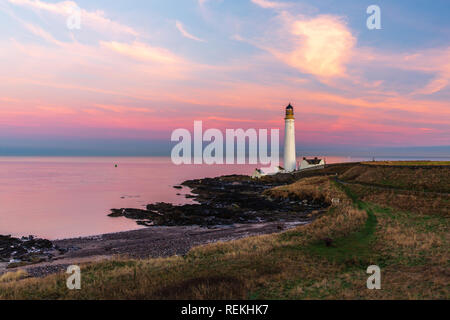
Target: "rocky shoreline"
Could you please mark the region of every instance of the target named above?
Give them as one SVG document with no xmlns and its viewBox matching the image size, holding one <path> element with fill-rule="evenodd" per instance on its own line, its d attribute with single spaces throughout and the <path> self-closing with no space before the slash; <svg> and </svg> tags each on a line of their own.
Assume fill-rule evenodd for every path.
<svg viewBox="0 0 450 320">
<path fill-rule="evenodd" d="M 131 258 L 147 258 L 166 257 L 174 255 L 184 255 L 193 247 L 205 244 L 239 239 L 251 236 L 281 232 L 309 222 L 270 222 L 266 223 L 237 224 L 230 226 L 221 226 L 206 228 L 194 226 L 155 227 L 89 237 L 84 237 L 51 241 L 54 249 L 48 252 L 48 255 L 41 260 L 33 263 L 16 264 L 12 265 L 7 262 L 0 262 L 0 275 L 6 272 L 24 269 L 30 277 L 42 277 L 54 273 L 66 270 L 67 266 L 110 259 L 116 256 L 123 256 Z"/>
<path fill-rule="evenodd" d="M 286 175 L 284 179 L 280 177 L 269 179 L 254 180 L 246 176 L 235 175 L 185 181 L 182 185 L 191 188 L 193 195 L 187 195 L 198 203 L 175 206 L 169 203 L 158 203 L 148 204 L 145 210 L 132 208 L 111 209 L 110 217 L 124 217 L 136 220 L 137 224 L 147 226 L 197 226 L 208 227 L 232 225 L 236 223 L 258 223 L 279 221 L 283 222 L 296 221 L 307 221 L 311 215 L 329 207 L 324 201 L 309 199 L 283 198 L 272 198 L 264 195 L 263 191 L 273 187 L 285 184 L 291 181 L 290 175 Z M 181 186 L 173 186 L 178 189 Z"/>
</svg>

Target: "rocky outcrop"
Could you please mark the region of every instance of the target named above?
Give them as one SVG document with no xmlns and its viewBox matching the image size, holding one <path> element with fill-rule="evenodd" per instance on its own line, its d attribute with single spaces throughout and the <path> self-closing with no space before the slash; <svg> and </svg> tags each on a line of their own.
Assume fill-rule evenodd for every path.
<svg viewBox="0 0 450 320">
<path fill-rule="evenodd" d="M 264 195 L 263 191 L 276 186 L 292 182 L 292 178 L 288 175 L 271 179 L 259 180 L 253 180 L 246 176 L 234 176 L 220 177 L 185 181 L 182 185 L 191 188 L 193 195 L 187 195 L 195 200 L 197 204 L 174 205 L 167 203 L 155 203 L 147 205 L 146 210 L 129 208 L 112 209 L 110 217 L 124 217 L 136 220 L 138 224 L 148 226 L 166 226 L 197 225 L 207 227 L 221 225 L 229 225 L 237 223 L 247 223 L 281 221 L 299 221 L 311 219 L 312 212 L 319 213 L 329 205 L 319 201 L 310 201 L 292 198 L 272 198 Z"/>
<path fill-rule="evenodd" d="M 44 239 L 36 238 L 32 236 L 17 238 L 12 237 L 8 235 L 0 235 L 0 262 L 8 262 L 10 267 L 35 263 L 46 261 L 52 258 L 53 254 L 52 252 L 56 249 L 51 241 Z"/>
</svg>

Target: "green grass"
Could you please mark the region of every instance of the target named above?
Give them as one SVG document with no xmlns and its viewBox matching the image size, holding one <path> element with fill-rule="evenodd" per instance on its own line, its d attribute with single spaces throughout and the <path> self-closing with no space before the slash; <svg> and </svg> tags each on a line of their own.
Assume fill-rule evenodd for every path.
<svg viewBox="0 0 450 320">
<path fill-rule="evenodd" d="M 367 264 L 373 251 L 371 249 L 371 245 L 374 239 L 374 234 L 376 230 L 377 220 L 372 208 L 367 204 L 359 200 L 356 194 L 352 193 L 350 189 L 336 181 L 335 180 L 335 185 L 344 191 L 358 209 L 365 210 L 368 216 L 365 224 L 361 230 L 344 237 L 333 239 L 332 246 L 326 246 L 325 241 L 322 241 L 311 244 L 306 250 L 313 254 L 327 258 L 329 261 L 351 265 L 356 265 Z"/>
<path fill-rule="evenodd" d="M 358 267 L 365 265 L 370 262 L 371 255 L 373 255 L 373 251 L 371 245 L 374 239 L 374 234 L 376 229 L 377 221 L 376 217 L 372 209 L 368 208 L 366 210 L 368 218 L 362 230 L 341 238 L 333 239 L 332 245 L 328 247 L 323 240 L 312 244 L 305 249 L 312 254 L 324 257 L 333 262 L 344 263 L 347 265 Z"/>
</svg>

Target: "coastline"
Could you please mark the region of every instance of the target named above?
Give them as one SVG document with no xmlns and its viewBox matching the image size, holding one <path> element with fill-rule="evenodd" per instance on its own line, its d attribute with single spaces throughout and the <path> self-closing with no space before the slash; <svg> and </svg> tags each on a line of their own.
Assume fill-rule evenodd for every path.
<svg viewBox="0 0 450 320">
<path fill-rule="evenodd" d="M 10 271 L 25 270 L 30 277 L 40 277 L 66 270 L 68 265 L 96 262 L 109 259 L 115 256 L 122 256 L 135 259 L 165 257 L 176 255 L 185 255 L 191 248 L 210 243 L 230 241 L 258 235 L 278 233 L 312 222 L 312 218 L 310 221 L 271 222 L 239 224 L 206 228 L 198 226 L 173 226 L 167 227 L 163 226 L 85 237 L 56 240 L 52 241 L 55 246 L 69 249 L 64 254 L 55 249 L 51 252 L 54 256 L 51 260 L 13 268 L 7 268 L 8 262 L 0 263 L 0 275 Z"/>
</svg>

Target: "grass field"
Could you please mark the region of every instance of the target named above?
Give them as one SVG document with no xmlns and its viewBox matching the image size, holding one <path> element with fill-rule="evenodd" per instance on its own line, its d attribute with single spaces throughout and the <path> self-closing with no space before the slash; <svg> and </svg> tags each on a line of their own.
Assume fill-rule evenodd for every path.
<svg viewBox="0 0 450 320">
<path fill-rule="evenodd" d="M 312 224 L 300 227 L 278 234 L 252 237 L 235 241 L 207 245 L 194 248 L 184 257 L 179 256 L 167 258 L 136 260 L 123 258 L 82 266 L 82 290 L 72 292 L 65 287 L 66 275 L 62 274 L 53 275 L 43 279 L 24 279 L 20 276 L 5 276 L 5 280 L 0 282 L 0 299 L 7 299 L 449 299 L 450 272 L 448 267 L 450 246 L 448 212 L 449 204 L 442 200 L 443 210 L 419 210 L 405 209 L 395 204 L 395 200 L 384 195 L 383 189 L 377 189 L 381 196 L 372 197 L 370 190 L 362 189 L 357 185 L 341 183 L 333 177 L 306 177 L 292 184 L 265 191 L 270 197 L 281 197 L 319 199 L 332 203 L 327 213 L 317 218 Z M 366 283 L 368 276 L 365 269 L 372 264 L 379 265 L 382 273 L 382 290 L 367 290 Z M 341 174 L 339 178 L 353 181 L 365 174 L 356 164 L 354 171 Z M 394 173 L 390 171 L 386 173 L 398 177 L 391 183 L 395 186 L 407 184 L 410 179 L 404 172 Z M 410 200 L 419 202 L 422 207 L 434 198 L 422 200 L 420 193 Z M 423 179 L 437 181 L 441 187 L 442 171 L 439 177 L 417 175 Z M 372 176 L 367 176 L 363 179 L 379 182 L 378 172 L 372 172 Z M 421 189 L 413 184 L 412 189 Z M 332 243 L 328 247 L 325 239 Z"/>
<path fill-rule="evenodd" d="M 450 166 L 450 161 L 428 161 L 422 160 L 424 161 L 387 161 L 363 162 L 363 164 L 370 165 L 375 165 L 396 166 Z"/>
<path fill-rule="evenodd" d="M 339 176 L 339 179 L 345 182 L 356 183 L 372 187 L 379 187 L 393 189 L 399 189 L 408 191 L 412 191 L 436 193 L 450 193 L 450 166 L 410 167 L 412 166 L 377 166 L 355 165 Z"/>
</svg>

